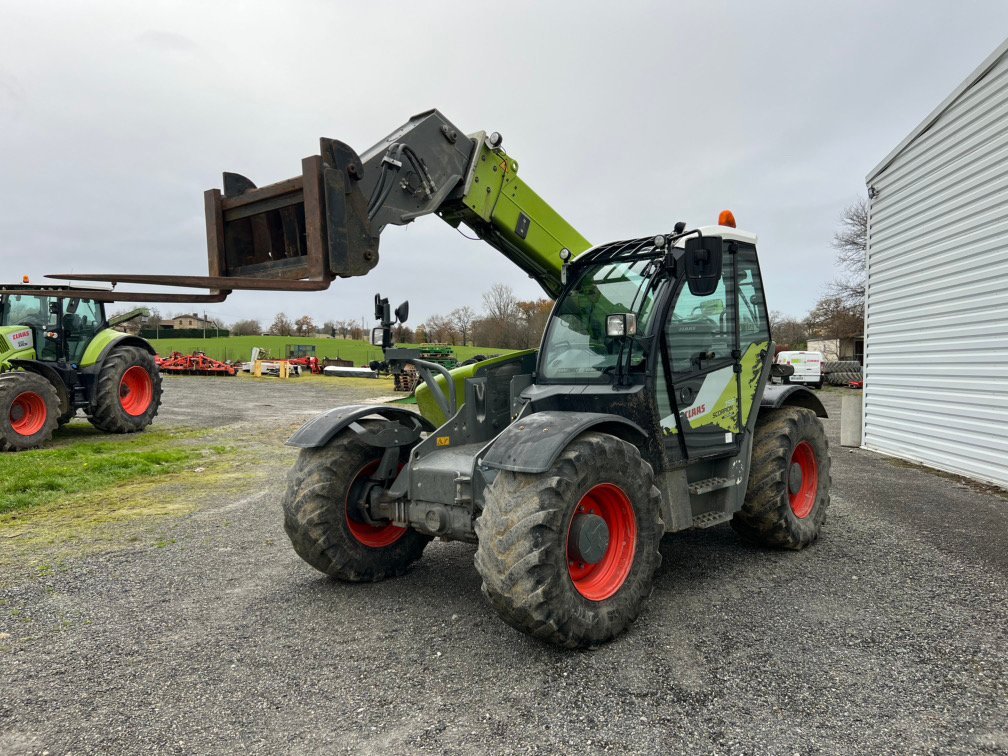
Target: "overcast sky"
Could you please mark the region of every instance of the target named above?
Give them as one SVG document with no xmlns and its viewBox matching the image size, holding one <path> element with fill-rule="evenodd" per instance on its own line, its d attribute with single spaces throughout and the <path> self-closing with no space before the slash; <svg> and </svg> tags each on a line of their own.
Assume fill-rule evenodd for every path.
<svg viewBox="0 0 1008 756">
<path fill-rule="evenodd" d="M 721 208 L 733 209 L 740 228 L 756 232 L 771 309 L 804 315 L 834 274 L 830 241 L 841 210 L 865 191 L 864 175 L 1003 41 L 1008 29 L 1008 2 L 985 2 L 629 2 L 276 2 L 267 4 L 210 2 L 0 2 L 0 281 L 64 271 L 206 274 L 203 189 L 221 185 L 222 170 L 241 172 L 260 185 L 299 174 L 301 157 L 317 153 L 319 136 L 337 137 L 363 151 L 417 112 L 436 106 L 465 131 L 498 130 L 522 177 L 593 243 L 667 231 L 681 218 L 692 225 L 714 222 Z M 464 304 L 481 309 L 481 294 L 495 282 L 509 283 L 521 297 L 540 297 L 542 291 L 492 248 L 464 237 L 433 216 L 382 234 L 379 266 L 366 277 L 336 281 L 327 292 L 308 294 L 239 292 L 207 311 L 228 321 L 252 316 L 268 324 L 276 310 L 323 320 L 370 316 L 373 292 L 412 301 L 411 323 Z"/>
</svg>

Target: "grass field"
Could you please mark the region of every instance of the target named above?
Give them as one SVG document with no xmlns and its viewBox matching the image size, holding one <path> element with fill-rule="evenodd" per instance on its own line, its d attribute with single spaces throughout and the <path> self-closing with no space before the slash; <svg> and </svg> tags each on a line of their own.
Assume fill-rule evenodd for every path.
<svg viewBox="0 0 1008 756">
<path fill-rule="evenodd" d="M 77 422 L 60 431 L 54 445 L 39 449 L 0 455 L 0 532 L 7 519 L 4 515 L 48 504 L 62 502 L 80 495 L 91 500 L 104 500 L 106 492 L 121 484 L 184 472 L 188 468 L 205 467 L 229 451 L 227 446 L 209 443 L 198 437 L 202 434 L 187 431 L 151 429 L 143 433 L 109 440 L 107 436 L 96 437 L 97 431 L 82 422 Z"/>
<path fill-rule="evenodd" d="M 317 358 L 340 358 L 353 361 L 354 365 L 364 365 L 373 360 L 380 360 L 382 356 L 381 349 L 363 341 L 341 339 L 273 336 L 233 336 L 220 338 L 192 338 L 172 339 L 166 338 L 150 340 L 159 355 L 165 356 L 175 351 L 187 354 L 200 350 L 215 360 L 248 361 L 254 347 L 267 348 L 274 359 L 286 356 L 288 346 L 302 344 L 315 345 Z M 509 351 L 475 346 L 457 346 L 453 348 L 458 359 L 463 360 L 478 354 L 497 354 Z M 406 343 L 399 346 L 411 346 Z"/>
</svg>

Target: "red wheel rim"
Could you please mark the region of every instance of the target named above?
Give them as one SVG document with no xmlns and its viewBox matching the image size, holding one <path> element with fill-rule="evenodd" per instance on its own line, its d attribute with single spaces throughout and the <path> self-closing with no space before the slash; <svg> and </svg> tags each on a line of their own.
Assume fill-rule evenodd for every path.
<svg viewBox="0 0 1008 756">
<path fill-rule="evenodd" d="M 32 392 L 24 392 L 15 397 L 9 411 L 9 419 L 12 429 L 19 435 L 29 437 L 39 432 L 45 425 L 48 414 L 44 399 L 39 394 Z"/>
<path fill-rule="evenodd" d="M 789 503 L 792 511 L 800 520 L 808 517 L 814 507 L 817 496 L 818 486 L 818 467 L 814 449 L 808 441 L 802 441 L 794 449 L 788 471 L 788 487 Z M 794 465 L 801 471 L 801 484 L 797 491 L 792 491 L 791 481 Z"/>
<path fill-rule="evenodd" d="M 136 365 L 129 368 L 124 374 L 121 380 L 119 390 L 120 403 L 124 411 L 131 416 L 139 416 L 145 413 L 151 405 L 153 398 L 153 383 L 150 376 L 145 368 Z"/>
<path fill-rule="evenodd" d="M 592 601 L 602 601 L 616 594 L 625 582 L 633 566 L 636 547 L 637 533 L 636 517 L 630 499 L 622 489 L 613 484 L 603 483 L 595 486 L 584 495 L 573 512 L 568 527 L 566 548 L 569 574 L 576 590 L 585 598 Z M 595 564 L 584 564 L 572 558 L 571 529 L 575 517 L 581 514 L 593 514 L 603 518 L 609 531 L 609 543 L 603 558 Z"/>
<path fill-rule="evenodd" d="M 408 528 L 396 526 L 391 523 L 379 526 L 375 526 L 351 518 L 349 503 L 351 496 L 359 492 L 364 482 L 377 468 L 380 460 L 374 460 L 366 465 L 356 474 L 348 492 L 344 508 L 346 520 L 351 533 L 358 542 L 371 548 L 383 548 L 394 544 L 406 534 Z"/>
</svg>

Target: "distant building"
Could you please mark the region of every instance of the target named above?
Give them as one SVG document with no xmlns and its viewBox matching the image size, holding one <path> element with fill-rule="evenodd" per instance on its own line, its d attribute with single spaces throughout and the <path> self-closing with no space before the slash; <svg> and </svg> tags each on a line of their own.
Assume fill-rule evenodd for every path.
<svg viewBox="0 0 1008 756">
<path fill-rule="evenodd" d="M 867 269 L 864 377 L 863 447 L 1008 487 L 1008 182 L 1008 44 L 1007 40 L 928 116 L 866 177 L 870 200 Z"/>
<path fill-rule="evenodd" d="M 821 352 L 827 361 L 836 361 L 841 360 L 862 362 L 864 355 L 864 338 L 860 335 L 829 339 L 808 338 L 805 350 Z"/>
<path fill-rule="evenodd" d="M 180 315 L 170 319 L 162 320 L 159 327 L 162 329 L 191 329 L 214 328 L 216 324 L 215 321 L 204 318 L 197 313 Z"/>
</svg>

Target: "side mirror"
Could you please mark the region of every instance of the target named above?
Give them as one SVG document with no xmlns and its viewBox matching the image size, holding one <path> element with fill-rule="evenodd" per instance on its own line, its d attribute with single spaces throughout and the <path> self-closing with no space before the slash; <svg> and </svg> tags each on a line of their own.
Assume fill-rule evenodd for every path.
<svg viewBox="0 0 1008 756">
<path fill-rule="evenodd" d="M 399 323 L 404 323 L 407 321 L 409 312 L 409 301 L 404 301 L 395 309 L 394 313 Z"/>
<path fill-rule="evenodd" d="M 771 376 L 780 378 L 792 376 L 795 373 L 793 365 L 781 363 L 771 363 Z"/>
<path fill-rule="evenodd" d="M 687 281 L 690 292 L 695 296 L 709 296 L 716 291 L 722 272 L 722 237 L 710 236 L 700 237 L 694 236 L 685 240 L 685 250 L 684 259 Z"/>
</svg>

